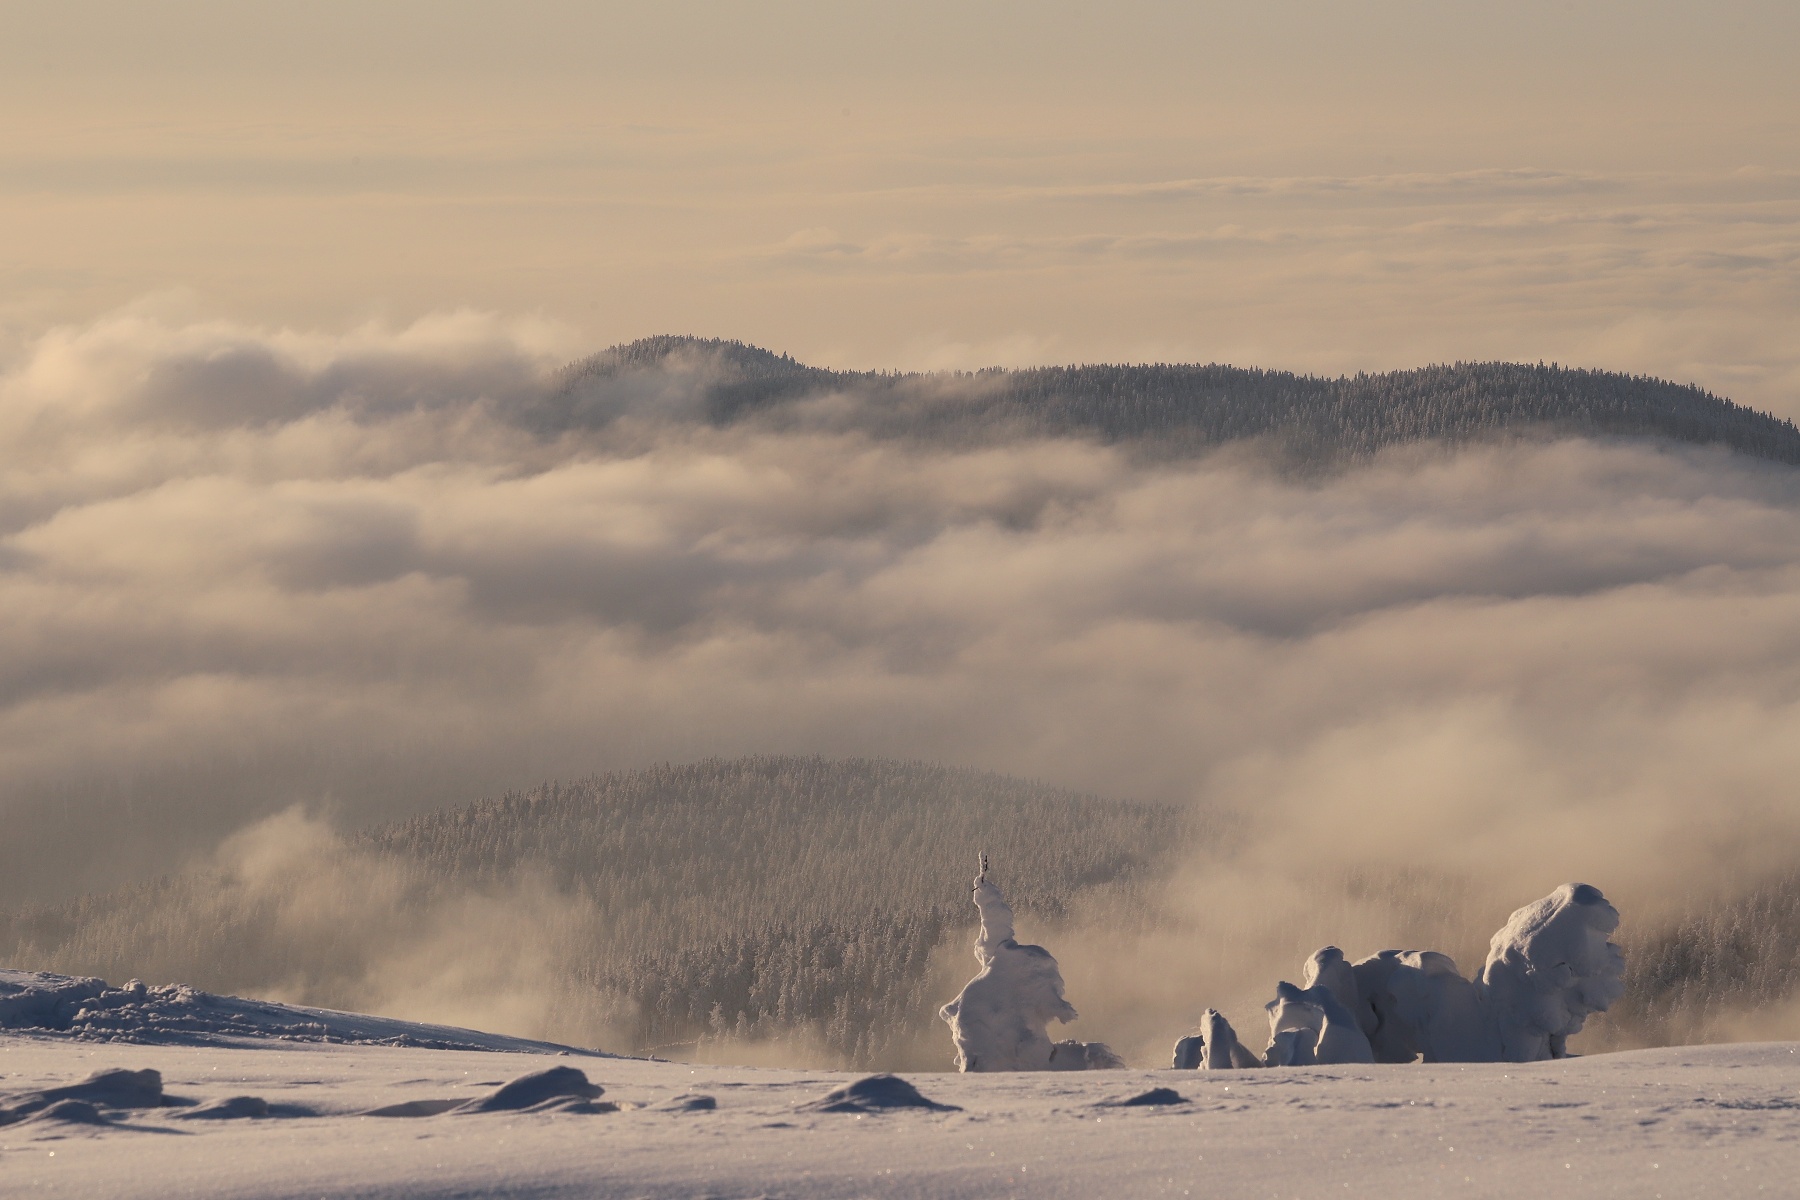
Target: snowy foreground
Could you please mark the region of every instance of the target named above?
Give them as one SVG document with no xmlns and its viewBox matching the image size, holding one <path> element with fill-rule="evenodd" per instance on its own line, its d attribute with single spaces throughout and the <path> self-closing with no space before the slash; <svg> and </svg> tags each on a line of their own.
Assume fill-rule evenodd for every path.
<svg viewBox="0 0 1800 1200">
<path fill-rule="evenodd" d="M 55 1034 L 0 1033 L 0 1107 L 109 1069 L 160 1071 L 164 1105 L 120 1110 L 71 1100 L 0 1127 L 0 1195 L 93 1197 L 544 1196 L 1247 1196 L 1599 1196 L 1794 1195 L 1800 1175 L 1800 1046 L 1776 1044 L 1667 1049 L 1530 1064 L 1323 1067 L 1211 1072 L 1140 1070 L 909 1077 L 923 1096 L 957 1110 L 817 1103 L 859 1077 L 825 1072 L 710 1067 L 596 1056 L 274 1041 L 259 1045 L 93 1043 Z M 506 1080 L 568 1066 L 605 1090 L 602 1098 L 568 1096 L 531 1111 L 454 1111 L 415 1117 L 364 1115 L 376 1110 L 424 1111 L 491 1098 Z M 1171 1087 L 1182 1102 L 1122 1107 L 1117 1101 Z"/>
<path fill-rule="evenodd" d="M 700 1066 L 617 1057 L 464 1030 L 219 996 L 186 989 L 0 971 L 0 1197 L 384 1197 L 1319 1196 L 1677 1196 L 1800 1193 L 1800 1044 L 1689 1047 L 1521 1064 L 1349 1065 L 1213 1071 L 1113 1070 L 916 1074 L 906 1081 L 826 1072 Z"/>
</svg>

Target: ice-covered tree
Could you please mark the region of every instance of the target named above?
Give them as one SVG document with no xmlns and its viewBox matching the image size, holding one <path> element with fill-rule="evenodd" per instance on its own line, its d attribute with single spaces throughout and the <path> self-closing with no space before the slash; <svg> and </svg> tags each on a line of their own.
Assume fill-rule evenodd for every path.
<svg viewBox="0 0 1800 1200">
<path fill-rule="evenodd" d="M 1605 1011 L 1624 994 L 1624 954 L 1609 938 L 1619 925 L 1619 914 L 1596 887 L 1572 882 L 1515 911 L 1494 937 L 1482 973 L 1472 981 L 1461 975 L 1451 957 L 1434 951 L 1383 950 L 1351 965 L 1336 946 L 1321 948 L 1306 963 L 1303 988 L 1282 980 L 1270 1005 L 1270 1041 L 1263 1060 L 1267 1066 L 1361 1063 L 1535 1061 L 1566 1056 L 1568 1039 L 1581 1031 L 1588 1015 Z M 1174 1065 L 1187 1068 L 1243 1065 L 1229 1051 L 1237 1041 L 1228 1024 L 1209 1010 L 1212 1025 L 1177 1042 Z"/>
<path fill-rule="evenodd" d="M 987 858 L 982 855 L 980 872 L 972 884 L 972 897 L 982 919 L 973 949 L 981 970 L 938 1015 L 950 1025 L 958 1069 L 964 1072 L 1062 1070 L 1123 1066 L 1122 1062 L 1102 1043 L 1052 1042 L 1046 1032 L 1051 1021 L 1067 1023 L 1077 1018 L 1077 1011 L 1064 995 L 1064 984 L 1055 958 L 1041 946 L 1019 943 L 1014 936 L 1014 914 L 999 888 L 987 878 Z"/>
</svg>

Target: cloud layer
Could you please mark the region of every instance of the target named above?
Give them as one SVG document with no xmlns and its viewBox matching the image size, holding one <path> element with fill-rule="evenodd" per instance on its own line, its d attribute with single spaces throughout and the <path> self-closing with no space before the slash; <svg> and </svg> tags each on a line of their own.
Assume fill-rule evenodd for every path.
<svg viewBox="0 0 1800 1200">
<path fill-rule="evenodd" d="M 467 315 L 328 338 L 125 315 L 41 338 L 0 377 L 0 434 L 11 467 L 0 489 L 0 790 L 4 901 L 47 898 L 167 871 L 296 802 L 359 824 L 561 776 L 718 754 L 808 752 L 944 759 L 1107 793 L 1230 811 L 1242 837 L 1196 856 L 1144 938 L 1180 939 L 1195 965 L 1169 982 L 1196 999 L 1333 939 L 1355 954 L 1405 937 L 1476 946 L 1510 909 L 1573 877 L 1600 884 L 1631 919 L 1650 920 L 1786 864 L 1800 814 L 1800 473 L 1714 450 L 1584 442 L 1398 451 L 1324 479 L 1294 480 L 1241 451 L 1159 466 L 1081 441 L 1021 441 L 956 452 L 810 430 L 715 429 L 678 419 L 697 380 L 671 376 L 658 400 L 600 433 L 541 438 L 507 419 L 560 361 L 536 329 Z M 1128 945 L 1071 934 L 1060 955 L 1094 1025 L 1182 1002 L 1103 988 Z"/>
</svg>

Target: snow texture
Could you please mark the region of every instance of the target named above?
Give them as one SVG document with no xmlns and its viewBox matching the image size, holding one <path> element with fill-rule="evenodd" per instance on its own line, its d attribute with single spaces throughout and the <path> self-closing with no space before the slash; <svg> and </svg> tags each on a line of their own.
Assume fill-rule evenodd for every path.
<svg viewBox="0 0 1800 1200">
<path fill-rule="evenodd" d="M 486 1096 L 469 1099 L 453 1098 L 421 1098 L 384 1106 L 364 1112 L 364 1116 L 391 1118 L 418 1118 L 438 1116 L 448 1113 L 465 1114 L 552 1111 L 590 1113 L 616 1112 L 617 1106 L 609 1102 L 594 1103 L 605 1089 L 591 1082 L 583 1071 L 566 1065 L 521 1075 Z"/>
<path fill-rule="evenodd" d="M 0 969 L 0 1030 L 52 1033 L 86 1041 L 168 1044 L 228 1044 L 244 1039 L 418 1046 L 422 1048 L 594 1054 L 557 1044 L 387 1018 L 216 995 L 181 985 L 151 987 L 135 979 L 117 989 L 101 979 Z"/>
<path fill-rule="evenodd" d="M 1070 1041 L 1052 1043 L 1046 1031 L 1051 1020 L 1067 1023 L 1079 1015 L 1064 995 L 1063 981 L 1055 958 L 1041 946 L 1018 943 L 1014 935 L 1014 914 L 998 887 L 986 878 L 985 866 L 973 883 L 973 899 L 982 920 L 973 949 L 981 970 L 939 1014 L 950 1026 L 959 1071 L 969 1072 L 1111 1069 L 1124 1064 L 1105 1044 Z"/>
<path fill-rule="evenodd" d="M 912 1075 L 937 1108 L 824 1113 L 807 1108 L 826 1092 L 853 1088 L 859 1076 L 610 1058 L 582 1063 L 618 1111 L 580 1116 L 555 1107 L 409 1121 L 361 1117 L 381 1105 L 438 1098 L 473 1099 L 545 1064 L 538 1055 L 273 1040 L 232 1045 L 96 1043 L 43 1034 L 0 1033 L 0 1095 L 57 1093 L 102 1070 L 153 1071 L 190 1104 L 121 1109 L 66 1095 L 30 1118 L 0 1127 L 0 1195 L 95 1200 L 294 1200 L 322 1196 L 566 1200 L 612 1197 L 880 1198 L 1084 1200 L 1097 1196 L 1365 1196 L 1393 1200 L 1534 1196 L 1610 1197 L 1790 1195 L 1800 1167 L 1800 1045 L 1678 1047 L 1520 1064 L 1430 1064 L 1189 1073 L 1175 1078 L 1186 1103 L 1127 1105 L 1118 1102 L 1174 1083 L 1167 1072 Z M 270 1101 L 269 1116 L 197 1121 L 182 1116 L 248 1093 Z M 700 1091 L 716 1097 L 715 1108 L 693 1111 L 675 1101 Z"/>
</svg>

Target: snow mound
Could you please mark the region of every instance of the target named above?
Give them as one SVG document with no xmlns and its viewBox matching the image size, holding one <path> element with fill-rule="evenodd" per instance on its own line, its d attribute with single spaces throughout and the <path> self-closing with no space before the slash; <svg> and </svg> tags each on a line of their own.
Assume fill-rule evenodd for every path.
<svg viewBox="0 0 1800 1200">
<path fill-rule="evenodd" d="M 133 1070 L 114 1069 L 97 1072 L 74 1084 L 0 1096 L 0 1127 L 34 1119 L 92 1124 L 106 1122 L 102 1109 L 133 1110 L 183 1103 L 164 1095 L 160 1073 L 153 1069 Z"/>
<path fill-rule="evenodd" d="M 593 1100 L 603 1094 L 604 1088 L 589 1081 L 583 1071 L 572 1067 L 560 1066 L 522 1076 L 507 1083 L 488 1096 L 472 1102 L 458 1111 L 471 1112 L 518 1111 L 542 1104 L 548 1101 L 564 1099 Z"/>
<path fill-rule="evenodd" d="M 872 1113 L 903 1109 L 921 1109 L 933 1111 L 962 1111 L 957 1106 L 938 1103 L 925 1097 L 908 1081 L 889 1073 L 867 1077 L 833 1090 L 821 1099 L 801 1106 L 802 1111 L 829 1113 Z"/>
<path fill-rule="evenodd" d="M 179 1119 L 206 1120 L 223 1120 L 268 1117 L 271 1113 L 271 1107 L 265 1099 L 256 1096 L 241 1095 L 223 1098 L 173 1115 Z"/>
<path fill-rule="evenodd" d="M 1166 1087 L 1155 1087 L 1122 1100 L 1101 1102 L 1109 1107 L 1154 1107 L 1178 1105 L 1188 1103 L 1187 1099 L 1172 1088 Z"/>
<path fill-rule="evenodd" d="M 618 1106 L 608 1102 L 596 1102 L 606 1089 L 589 1081 L 584 1071 L 571 1067 L 560 1066 L 519 1076 L 485 1096 L 469 1100 L 452 1099 L 415 1099 L 365 1111 L 362 1116 L 393 1118 L 425 1118 L 449 1113 L 466 1114 L 505 1112 L 547 1112 L 609 1113 L 618 1111 Z"/>
<path fill-rule="evenodd" d="M 111 1118 L 102 1112 L 94 1105 L 85 1101 L 71 1099 L 56 1102 L 24 1119 L 23 1124 L 67 1124 L 93 1126 L 106 1126 L 111 1124 Z"/>
<path fill-rule="evenodd" d="M 85 1041 L 185 1045 L 258 1043 L 268 1041 L 374 1044 L 429 1049 L 595 1054 L 601 1052 L 446 1026 L 212 994 L 182 985 L 148 986 L 136 979 L 119 988 L 99 979 L 0 969 L 0 1030 L 63 1036 Z"/>
<path fill-rule="evenodd" d="M 689 1112 L 716 1111 L 718 1107 L 716 1098 L 710 1095 L 686 1093 L 674 1097 L 656 1107 L 662 1110 L 676 1112 Z"/>
</svg>

